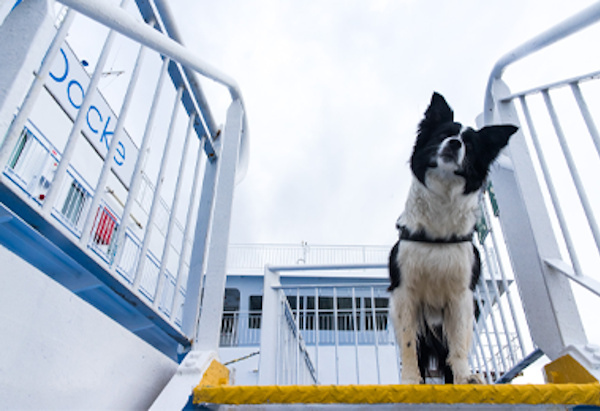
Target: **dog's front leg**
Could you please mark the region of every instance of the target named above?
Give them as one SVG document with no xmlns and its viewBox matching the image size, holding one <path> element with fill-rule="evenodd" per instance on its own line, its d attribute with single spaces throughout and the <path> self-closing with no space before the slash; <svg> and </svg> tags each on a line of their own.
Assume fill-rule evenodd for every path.
<svg viewBox="0 0 600 411">
<path fill-rule="evenodd" d="M 468 289 L 455 300 L 450 303 L 447 310 L 444 313 L 444 326 L 447 336 L 449 352 L 448 361 L 454 374 L 454 384 L 483 384 L 483 381 L 478 374 L 471 374 L 468 363 L 468 357 L 471 345 L 473 329 L 473 303 L 472 294 Z"/>
<path fill-rule="evenodd" d="M 395 289 L 395 294 L 393 298 L 394 304 L 394 328 L 397 341 L 401 350 L 402 364 L 402 384 L 419 384 L 423 383 L 418 366 L 417 347 L 417 333 L 418 331 L 417 308 L 403 287 Z"/>
</svg>

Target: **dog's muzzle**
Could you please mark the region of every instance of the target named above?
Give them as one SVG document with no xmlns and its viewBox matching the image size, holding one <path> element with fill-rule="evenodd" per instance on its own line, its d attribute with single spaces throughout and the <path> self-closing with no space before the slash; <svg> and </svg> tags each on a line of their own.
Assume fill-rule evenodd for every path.
<svg viewBox="0 0 600 411">
<path fill-rule="evenodd" d="M 438 154 L 441 159 L 448 163 L 450 162 L 460 164 L 464 157 L 464 148 L 463 144 L 461 140 L 457 138 L 448 138 L 441 144 L 440 150 Z"/>
</svg>

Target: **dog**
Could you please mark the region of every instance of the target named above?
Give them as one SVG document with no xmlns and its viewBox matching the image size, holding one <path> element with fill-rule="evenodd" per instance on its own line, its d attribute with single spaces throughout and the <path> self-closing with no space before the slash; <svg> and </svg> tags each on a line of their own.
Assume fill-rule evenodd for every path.
<svg viewBox="0 0 600 411">
<path fill-rule="evenodd" d="M 401 236 L 389 255 L 390 293 L 390 313 L 402 359 L 402 384 L 424 384 L 431 363 L 437 364 L 437 369 L 442 371 L 445 383 L 466 384 L 484 383 L 480 376 L 470 372 L 468 362 L 473 330 L 474 310 L 474 289 L 479 280 L 481 265 L 479 253 L 472 239 L 479 212 L 479 199 L 491 165 L 518 128 L 512 125 L 487 126 L 477 131 L 454 121 L 454 113 L 442 95 L 435 92 L 419 126 L 410 162 L 413 178 L 404 211 L 396 224 Z"/>
</svg>

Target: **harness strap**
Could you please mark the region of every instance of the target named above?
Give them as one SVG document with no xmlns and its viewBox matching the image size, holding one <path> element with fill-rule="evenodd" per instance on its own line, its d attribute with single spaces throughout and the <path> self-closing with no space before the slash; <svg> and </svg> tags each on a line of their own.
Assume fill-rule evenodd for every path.
<svg viewBox="0 0 600 411">
<path fill-rule="evenodd" d="M 440 244 L 453 244 L 465 242 L 472 242 L 474 232 L 471 232 L 470 234 L 462 236 L 453 235 L 447 239 L 441 238 L 432 238 L 427 235 L 424 230 L 421 230 L 416 232 L 412 232 L 405 226 L 398 226 L 400 236 L 400 240 L 429 243 Z"/>
</svg>

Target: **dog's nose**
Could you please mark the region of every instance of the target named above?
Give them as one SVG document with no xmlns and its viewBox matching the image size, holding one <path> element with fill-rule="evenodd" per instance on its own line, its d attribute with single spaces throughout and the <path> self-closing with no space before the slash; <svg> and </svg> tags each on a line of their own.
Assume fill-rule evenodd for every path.
<svg viewBox="0 0 600 411">
<path fill-rule="evenodd" d="M 450 149 L 454 151 L 460 149 L 462 145 L 461 141 L 460 140 L 455 138 L 448 141 L 447 144 Z"/>
</svg>

